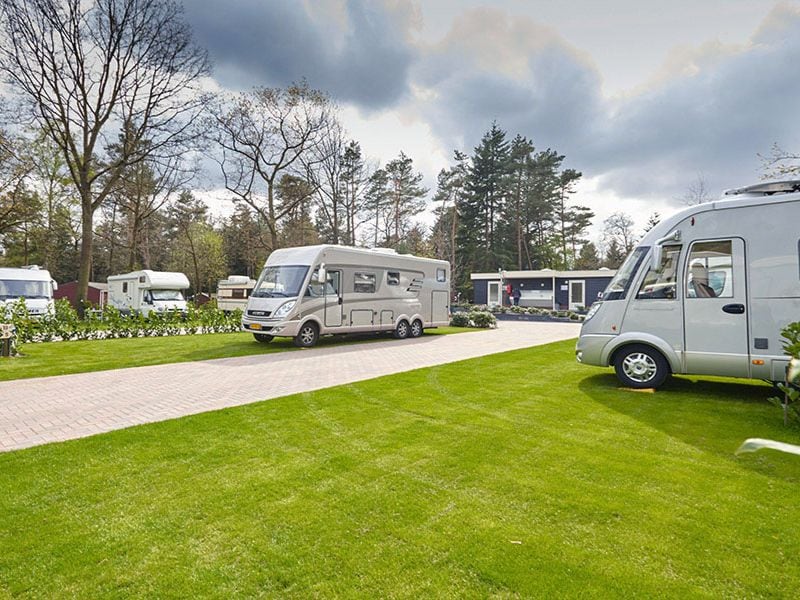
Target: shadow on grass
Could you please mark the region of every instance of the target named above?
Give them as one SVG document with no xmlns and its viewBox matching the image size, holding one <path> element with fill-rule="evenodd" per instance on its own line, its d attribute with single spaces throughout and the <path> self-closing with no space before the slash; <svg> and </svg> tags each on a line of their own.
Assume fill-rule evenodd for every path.
<svg viewBox="0 0 800 600">
<path fill-rule="evenodd" d="M 700 450 L 730 461 L 737 467 L 749 469 L 764 475 L 791 481 L 800 481 L 800 462 L 797 458 L 773 452 L 765 452 L 737 457 L 733 453 L 746 438 L 759 437 L 795 443 L 800 442 L 800 430 L 796 427 L 783 425 L 781 412 L 766 400 L 774 394 L 772 386 L 757 381 L 685 377 L 674 377 L 655 393 L 625 389 L 611 372 L 587 377 L 579 382 L 578 388 L 593 400 L 618 413 L 623 414 Z"/>
</svg>

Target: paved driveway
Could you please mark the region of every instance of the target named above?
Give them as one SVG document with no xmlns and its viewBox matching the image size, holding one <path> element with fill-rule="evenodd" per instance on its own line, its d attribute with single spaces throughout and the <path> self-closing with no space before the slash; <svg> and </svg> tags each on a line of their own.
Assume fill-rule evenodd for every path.
<svg viewBox="0 0 800 600">
<path fill-rule="evenodd" d="M 274 354 L 135 368 L 4 382 L 0 382 L 0 451 L 16 449 L 92 435 L 117 429 L 339 385 L 405 371 L 576 337 L 580 326 L 570 323 L 518 322 L 502 321 L 498 329 L 445 336 L 426 336 L 412 340 L 395 340 Z"/>
</svg>

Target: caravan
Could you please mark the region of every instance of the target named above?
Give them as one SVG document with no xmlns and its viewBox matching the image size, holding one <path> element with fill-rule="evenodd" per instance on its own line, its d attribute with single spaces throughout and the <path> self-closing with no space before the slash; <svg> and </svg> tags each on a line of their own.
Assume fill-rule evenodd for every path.
<svg viewBox="0 0 800 600">
<path fill-rule="evenodd" d="M 257 281 L 246 276 L 234 275 L 230 275 L 227 279 L 219 280 L 217 290 L 217 307 L 224 312 L 232 312 L 236 310 L 240 310 L 244 311 L 251 293 Z"/>
<path fill-rule="evenodd" d="M 308 347 L 315 345 L 320 335 L 363 332 L 393 332 L 397 338 L 419 337 L 425 329 L 449 324 L 450 277 L 449 262 L 400 254 L 388 249 L 366 249 L 329 245 L 277 249 L 270 255 L 247 304 L 242 323 L 243 329 L 252 333 L 259 342 L 270 342 L 275 336 L 293 337 L 297 346 Z"/>
<path fill-rule="evenodd" d="M 590 365 L 613 366 L 620 380 L 631 388 L 655 388 L 662 384 L 670 373 L 725 376 L 782 381 L 790 358 L 784 353 L 780 330 L 790 323 L 800 320 L 800 181 L 763 183 L 726 192 L 727 199 L 688 208 L 655 226 L 632 252 L 585 319 L 576 348 L 577 361 Z"/>
<path fill-rule="evenodd" d="M 162 312 L 175 311 L 185 313 L 187 308 L 183 292 L 190 287 L 189 281 L 185 274 L 173 272 L 160 272 L 149 270 L 142 270 L 108 277 L 108 303 L 124 313 L 138 312 L 146 316 L 151 312 Z"/>
<path fill-rule="evenodd" d="M 18 268 L 0 268 L 0 309 L 10 308 L 18 299 L 24 299 L 27 312 L 32 316 L 39 317 L 54 312 L 53 292 L 57 289 L 57 285 L 47 270 L 41 269 L 35 265 Z"/>
</svg>

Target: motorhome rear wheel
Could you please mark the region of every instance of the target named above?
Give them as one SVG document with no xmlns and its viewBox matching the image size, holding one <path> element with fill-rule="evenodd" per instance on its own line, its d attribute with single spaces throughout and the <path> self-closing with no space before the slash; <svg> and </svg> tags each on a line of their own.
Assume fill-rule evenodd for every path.
<svg viewBox="0 0 800 600">
<path fill-rule="evenodd" d="M 614 360 L 615 371 L 621 382 L 628 387 L 638 389 L 657 388 L 661 386 L 670 374 L 669 365 L 661 353 L 649 346 L 636 344 L 624 347 L 616 353 Z"/>
<path fill-rule="evenodd" d="M 423 325 L 420 320 L 416 320 L 411 324 L 410 331 L 410 337 L 415 338 L 420 337 L 423 333 Z"/>
<path fill-rule="evenodd" d="M 295 345 L 299 347 L 307 347 L 305 348 L 313 347 L 317 343 L 319 336 L 319 330 L 316 324 L 312 322 L 306 322 L 300 329 L 294 340 Z"/>
</svg>

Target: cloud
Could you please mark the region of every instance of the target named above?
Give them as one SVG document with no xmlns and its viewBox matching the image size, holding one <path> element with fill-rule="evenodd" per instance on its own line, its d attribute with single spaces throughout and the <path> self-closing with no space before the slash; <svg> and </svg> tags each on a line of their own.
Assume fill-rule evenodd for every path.
<svg viewBox="0 0 800 600">
<path fill-rule="evenodd" d="M 366 109 L 375 109 L 392 105 L 405 94 L 408 88 L 408 69 L 414 59 L 414 50 L 409 40 L 409 32 L 414 26 L 416 14 L 411 4 L 400 1 L 390 4 L 356 0 L 345 2 L 314 2 L 312 6 L 297 1 L 269 0 L 209 0 L 187 4 L 186 15 L 199 42 L 207 48 L 215 64 L 215 76 L 224 87 L 247 90 L 255 86 L 282 86 L 305 79 L 314 87 L 327 91 L 340 101 L 354 104 Z"/>
</svg>

